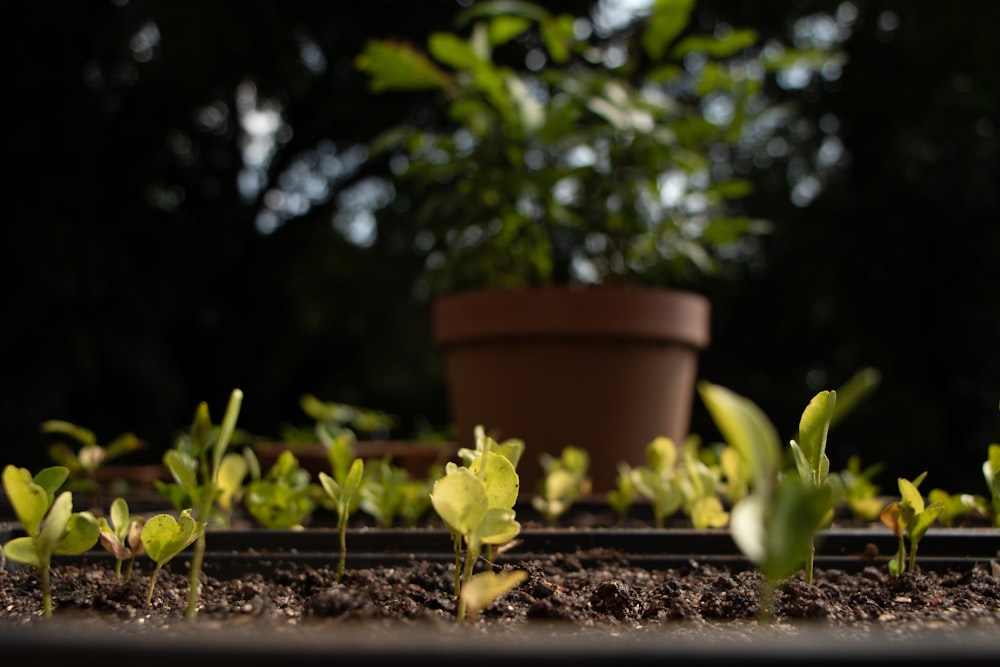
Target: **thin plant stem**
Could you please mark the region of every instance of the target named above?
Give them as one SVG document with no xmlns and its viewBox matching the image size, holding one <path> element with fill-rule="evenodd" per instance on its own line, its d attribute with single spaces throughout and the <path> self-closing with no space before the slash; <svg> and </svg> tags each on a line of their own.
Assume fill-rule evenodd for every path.
<svg viewBox="0 0 1000 667">
<path fill-rule="evenodd" d="M 200 590 L 200 578 L 204 554 L 206 549 L 206 540 L 204 530 L 195 542 L 189 574 L 189 587 L 186 613 L 187 617 L 192 619 L 196 617 L 198 612 L 198 602 Z"/>
<path fill-rule="evenodd" d="M 346 508 L 340 515 L 338 519 L 339 537 L 339 555 L 337 569 L 337 581 L 340 582 L 343 577 L 346 565 L 346 539 L 347 513 Z"/>
<path fill-rule="evenodd" d="M 146 600 L 146 606 L 149 606 L 151 603 L 153 593 L 158 573 L 160 569 L 160 564 L 157 564 L 154 568 L 151 574 L 150 581 L 147 593 Z"/>
<path fill-rule="evenodd" d="M 814 580 L 815 545 L 814 543 L 809 546 L 806 554 L 805 567 L 805 579 L 807 584 L 811 585 Z"/>
<path fill-rule="evenodd" d="M 52 603 L 51 586 L 50 565 L 46 562 L 40 565 L 39 569 L 41 582 L 40 580 L 43 602 L 43 613 L 45 617 L 52 617 Z"/>
</svg>

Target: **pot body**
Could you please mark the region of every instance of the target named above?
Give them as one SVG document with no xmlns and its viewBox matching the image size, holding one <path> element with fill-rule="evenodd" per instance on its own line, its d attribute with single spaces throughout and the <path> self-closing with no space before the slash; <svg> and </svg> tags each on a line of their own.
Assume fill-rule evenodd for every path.
<svg viewBox="0 0 1000 667">
<path fill-rule="evenodd" d="M 667 436 L 679 443 L 687 437 L 695 389 L 699 352 L 709 344 L 709 301 L 699 294 L 676 290 L 602 287 L 472 291 L 439 298 L 433 306 L 434 340 L 442 351 L 451 410 L 460 445 L 473 447 L 474 426 L 481 424 L 495 439 L 518 438 L 525 440 L 525 453 L 518 467 L 522 495 L 536 494 L 543 471 L 538 459 L 543 452 L 557 457 L 567 444 L 583 448 L 590 453 L 590 473 L 593 493 L 604 493 L 616 487 L 617 463 L 645 464 L 645 448 L 656 436 Z"/>
</svg>

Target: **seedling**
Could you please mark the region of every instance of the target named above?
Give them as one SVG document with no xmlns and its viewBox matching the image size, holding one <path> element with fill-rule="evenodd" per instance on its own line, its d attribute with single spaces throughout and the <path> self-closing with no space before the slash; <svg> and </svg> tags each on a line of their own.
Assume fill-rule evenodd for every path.
<svg viewBox="0 0 1000 667">
<path fill-rule="evenodd" d="M 314 431 L 323 443 L 330 438 L 334 438 L 348 431 L 356 437 L 357 433 L 364 433 L 375 439 L 384 439 L 397 422 L 397 418 L 386 412 L 340 403 L 321 400 L 308 392 L 300 397 L 300 405 L 304 412 L 314 420 Z"/>
<path fill-rule="evenodd" d="M 375 467 L 371 465 L 360 490 L 359 508 L 374 518 L 378 526 L 386 528 L 391 527 L 396 521 L 398 516 L 404 525 L 411 526 L 430 509 L 429 482 L 412 479 L 406 469 L 391 464 L 391 458 L 387 456 L 377 460 Z"/>
<path fill-rule="evenodd" d="M 164 565 L 192 544 L 204 538 L 206 523 L 192 518 L 190 510 L 183 510 L 177 519 L 168 514 L 158 514 L 150 518 L 142 528 L 141 537 L 147 554 L 155 563 L 147 593 L 146 605 L 150 605 L 158 573 Z"/>
<path fill-rule="evenodd" d="M 656 438 L 647 445 L 646 452 L 647 465 L 637 467 L 632 470 L 633 482 L 637 491 L 651 502 L 655 527 L 662 528 L 665 524 L 665 520 L 681 508 L 683 500 L 677 481 L 675 466 L 678 458 L 677 448 L 672 440 L 662 436 Z"/>
<path fill-rule="evenodd" d="M 813 535 L 834 502 L 829 487 L 806 484 L 799 475 L 783 474 L 783 461 L 780 443 L 775 427 L 755 403 L 726 388 L 703 381 L 697 387 L 711 416 L 727 443 L 737 451 L 751 471 L 749 493 L 733 506 L 730 516 L 730 529 L 734 542 L 763 575 L 760 613 L 762 617 L 772 617 L 774 590 L 778 581 L 791 575 L 802 565 L 813 546 Z"/>
<path fill-rule="evenodd" d="M 468 618 L 473 621 L 477 618 L 479 613 L 486 608 L 502 595 L 510 591 L 528 578 L 528 572 L 521 570 L 509 571 L 497 573 L 490 570 L 486 570 L 473 576 L 461 592 L 461 599 L 465 606 Z"/>
<path fill-rule="evenodd" d="M 554 457 L 547 453 L 542 455 L 540 461 L 544 472 L 539 494 L 532 497 L 532 506 L 541 513 L 547 522 L 552 525 L 580 498 L 590 493 L 591 485 L 587 475 L 589 464 L 589 455 L 586 450 L 572 446 L 568 446 L 563 449 L 559 458 Z"/>
<path fill-rule="evenodd" d="M 710 467 L 699 455 L 699 438 L 692 436 L 685 443 L 677 469 L 677 486 L 681 494 L 683 511 L 687 514 L 695 529 L 721 528 L 729 522 L 729 514 L 725 510 L 719 497 L 720 475 L 718 469 Z"/>
<path fill-rule="evenodd" d="M 195 520 L 207 525 L 212 518 L 217 500 L 224 491 L 221 475 L 228 466 L 223 466 L 223 459 L 234 433 L 244 393 L 238 389 L 233 389 L 222 422 L 217 428 L 212 424 L 207 403 L 203 402 L 197 406 L 189 434 L 179 440 L 176 446 L 165 453 L 163 460 L 176 482 L 173 486 L 158 484 L 157 488 L 176 504 L 179 498 L 186 498 Z M 200 578 L 205 549 L 205 530 L 197 534 L 189 574 L 190 583 L 186 615 L 191 619 L 197 615 L 197 603 L 200 590 Z M 226 526 L 226 519 L 224 514 L 218 521 Z"/>
<path fill-rule="evenodd" d="M 337 569 L 337 578 L 339 582 L 342 578 L 345 570 L 346 556 L 346 530 L 350 513 L 357 500 L 358 493 L 362 485 L 364 473 L 364 461 L 360 458 L 355 458 L 343 480 L 339 481 L 323 472 L 318 473 L 322 488 L 334 503 L 338 518 L 339 546 L 339 555 Z"/>
<path fill-rule="evenodd" d="M 916 553 L 920 541 L 937 519 L 944 507 L 939 501 L 926 505 L 918 489 L 919 485 L 927 475 L 926 470 L 912 481 L 901 478 L 897 479 L 901 499 L 886 506 L 881 515 L 882 522 L 891 529 L 898 539 L 898 551 L 889 564 L 890 574 L 899 575 L 906 571 L 915 572 Z M 904 536 L 908 539 L 910 546 L 909 560 L 907 565 Z"/>
<path fill-rule="evenodd" d="M 987 486 L 990 492 L 992 511 L 992 522 L 994 526 L 1000 527 L 1000 444 L 991 444 L 988 448 L 988 455 L 987 459 L 983 464 L 983 471 Z"/>
<path fill-rule="evenodd" d="M 463 591 L 471 585 L 477 588 L 480 584 L 472 584 L 474 567 L 485 545 L 502 545 L 514 539 L 520 531 L 520 525 L 515 519 L 514 505 L 518 497 L 519 479 L 514 465 L 505 455 L 494 452 L 495 440 L 485 435 L 481 426 L 475 429 L 476 439 L 476 455 L 465 467 L 448 462 L 444 476 L 435 481 L 431 496 L 432 506 L 451 532 L 456 554 L 455 594 L 458 599 L 456 618 L 460 623 L 465 617 L 470 596 L 478 600 L 483 589 L 495 591 L 501 588 L 484 584 L 482 589 L 475 588 L 477 595 L 463 595 Z M 488 572 L 482 572 L 475 577 L 489 579 Z"/>
<path fill-rule="evenodd" d="M 837 496 L 838 487 L 829 473 L 830 463 L 826 453 L 826 447 L 829 428 L 836 412 L 837 396 L 836 391 L 821 391 L 813 397 L 803 412 L 800 421 L 798 435 L 790 444 L 797 471 L 805 485 L 819 491 L 826 489 L 831 500 Z M 807 550 L 805 567 L 806 583 L 812 584 L 814 575 L 815 543 Z M 824 528 L 832 521 L 836 504 L 832 502 L 824 515 L 820 517 L 816 529 Z"/>
<path fill-rule="evenodd" d="M 877 520 L 884 506 L 884 502 L 880 496 L 880 487 L 871 480 L 882 470 L 885 464 L 877 463 L 862 469 L 860 456 L 854 455 L 849 458 L 845 469 L 841 470 L 839 475 L 845 494 L 845 498 L 848 508 L 854 517 L 862 521 L 868 522 Z"/>
<path fill-rule="evenodd" d="M 990 514 L 989 500 L 982 496 L 965 493 L 959 493 L 953 494 L 944 489 L 936 488 L 929 491 L 927 498 L 929 503 L 933 504 L 938 503 L 943 507 L 937 521 L 940 525 L 952 528 L 959 519 L 971 515 L 976 515 L 987 518 Z"/>
<path fill-rule="evenodd" d="M 635 485 L 632 466 L 625 462 L 618 462 L 616 488 L 606 493 L 606 498 L 609 505 L 617 514 L 620 521 L 624 520 L 637 499 L 639 494 Z"/>
<path fill-rule="evenodd" d="M 70 470 L 62 466 L 47 467 L 33 477 L 27 469 L 7 465 L 3 471 L 2 480 L 4 490 L 16 515 L 27 535 L 10 540 L 3 547 L 3 555 L 12 561 L 36 567 L 39 571 L 44 617 L 52 617 L 51 579 L 51 558 L 53 554 L 75 555 L 87 551 L 97 543 L 99 531 L 98 520 L 89 512 L 72 512 L 72 492 L 64 491 L 55 498 L 55 493 L 67 479 Z"/>
<path fill-rule="evenodd" d="M 251 481 L 246 487 L 243 502 L 249 513 L 259 525 L 271 529 L 295 529 L 303 527 L 305 521 L 315 509 L 316 503 L 314 497 L 315 485 L 311 484 L 309 471 L 301 468 L 297 459 L 291 450 L 285 450 L 280 455 L 264 477 Z"/>
<path fill-rule="evenodd" d="M 48 455 L 56 464 L 68 468 L 69 475 L 65 490 L 78 491 L 96 491 L 100 488 L 95 478 L 98 468 L 106 462 L 145 447 L 147 445 L 132 433 L 123 433 L 106 445 L 98 444 L 96 435 L 91 430 L 64 420 L 48 420 L 41 424 L 42 432 L 67 436 L 75 442 L 76 447 L 61 441 L 51 444 L 48 450 Z"/>
<path fill-rule="evenodd" d="M 130 516 L 128 504 L 124 498 L 116 498 L 112 503 L 110 509 L 110 522 L 103 516 L 99 520 L 100 531 L 99 540 L 103 548 L 115 556 L 116 560 L 116 578 L 129 582 L 135 557 L 142 554 L 145 550 L 141 537 L 141 532 L 145 524 L 145 518 L 138 516 Z M 127 561 L 128 565 L 123 578 L 122 571 L 122 563 Z"/>
</svg>

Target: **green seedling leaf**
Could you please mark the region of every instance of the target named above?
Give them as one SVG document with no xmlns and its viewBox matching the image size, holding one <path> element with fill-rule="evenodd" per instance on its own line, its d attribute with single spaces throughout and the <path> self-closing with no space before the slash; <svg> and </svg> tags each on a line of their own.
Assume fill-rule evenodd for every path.
<svg viewBox="0 0 1000 667">
<path fill-rule="evenodd" d="M 502 545 L 513 539 L 520 532 L 520 525 L 515 519 L 515 513 L 513 509 L 495 508 L 489 508 L 483 519 L 471 534 L 470 543 L 475 541 L 484 544 Z"/>
<path fill-rule="evenodd" d="M 767 546 L 765 520 L 766 501 L 761 495 L 753 494 L 745 497 L 733 507 L 730 517 L 730 531 L 733 541 L 743 554 L 753 563 L 758 566 L 766 561 L 767 553 Z"/>
<path fill-rule="evenodd" d="M 234 453 L 227 453 L 221 460 L 218 475 L 218 494 L 215 501 L 225 513 L 230 513 L 243 488 L 243 482 L 249 471 L 249 466 L 246 459 L 242 454 Z"/>
<path fill-rule="evenodd" d="M 25 536 L 12 539 L 3 546 L 3 552 L 4 556 L 12 561 L 35 567 L 41 569 L 43 565 L 39 559 L 34 540 L 30 537 Z"/>
<path fill-rule="evenodd" d="M 346 560 L 346 531 L 349 514 L 363 482 L 364 472 L 364 460 L 356 457 L 348 470 L 343 483 L 339 483 L 333 478 L 321 471 L 319 475 L 321 486 L 329 497 L 334 501 L 338 517 L 338 527 L 340 546 L 339 558 L 337 568 L 337 576 L 338 580 L 342 579 L 344 573 Z"/>
<path fill-rule="evenodd" d="M 197 462 L 189 455 L 175 449 L 170 449 L 165 453 L 163 461 L 178 485 L 188 496 L 195 498 L 199 496 L 200 487 L 197 476 Z"/>
<path fill-rule="evenodd" d="M 780 442 L 776 429 L 759 407 L 751 401 L 724 387 L 701 381 L 698 387 L 704 403 L 722 435 L 731 446 L 735 447 L 748 463 L 752 471 L 751 484 L 756 487 L 772 485 L 775 474 L 781 465 Z"/>
<path fill-rule="evenodd" d="M 821 391 L 808 404 L 801 417 L 797 439 L 792 441 L 791 445 L 798 471 L 803 480 L 815 486 L 819 486 L 825 481 L 829 474 L 830 463 L 825 451 L 828 433 L 835 409 L 837 396 L 836 392 Z"/>
<path fill-rule="evenodd" d="M 41 522 L 53 502 L 55 492 L 67 478 L 69 473 L 67 468 L 60 466 L 43 469 L 33 478 L 27 469 L 7 465 L 4 470 L 2 479 L 5 492 L 22 526 L 30 536 L 38 535 Z"/>
<path fill-rule="evenodd" d="M 466 467 L 456 467 L 453 472 L 446 475 L 435 482 L 431 495 L 432 505 L 442 520 L 456 533 L 467 536 L 472 534 L 483 520 L 490 506 L 489 498 L 484 482 Z"/>
<path fill-rule="evenodd" d="M 478 458 L 467 467 L 473 474 L 483 480 L 487 494 L 488 506 L 492 508 L 506 508 L 513 507 L 517 499 L 519 490 L 519 478 L 514 466 L 507 457 L 492 452 L 490 455 Z"/>
<path fill-rule="evenodd" d="M 142 528 L 141 536 L 147 555 L 156 563 L 151 577 L 146 600 L 147 606 L 151 602 L 157 576 L 161 568 L 173 558 L 199 539 L 204 533 L 206 523 L 202 521 L 195 521 L 191 516 L 190 510 L 184 510 L 176 519 L 168 514 L 159 514 L 150 518 Z"/>
<path fill-rule="evenodd" d="M 63 420 L 46 420 L 41 425 L 41 431 L 45 433 L 58 433 L 69 436 L 76 440 L 83 445 L 93 445 L 97 443 L 96 435 L 90 430 L 85 428 Z"/>
<path fill-rule="evenodd" d="M 158 514 L 147 520 L 141 532 L 141 536 L 147 554 L 158 566 L 162 566 L 196 541 L 201 534 L 205 527 L 205 523 L 193 520 L 190 510 L 184 510 L 177 519 L 168 514 Z"/>
<path fill-rule="evenodd" d="M 646 448 L 646 456 L 648 464 L 653 471 L 660 473 L 671 469 L 675 466 L 678 459 L 678 453 L 677 448 L 672 439 L 660 436 L 654 439 Z"/>
<path fill-rule="evenodd" d="M 65 530 L 55 547 L 54 553 L 64 555 L 77 555 L 85 552 L 92 548 L 98 541 L 100 529 L 98 521 L 92 513 L 84 511 L 71 514 Z"/>
<path fill-rule="evenodd" d="M 470 618 L 475 619 L 481 611 L 487 608 L 497 599 L 517 586 L 528 578 L 528 572 L 521 570 L 497 573 L 487 570 L 473 576 L 463 588 L 461 594 Z"/>
<path fill-rule="evenodd" d="M 62 492 L 52 505 L 39 532 L 36 542 L 36 547 L 41 558 L 46 558 L 54 552 L 57 544 L 67 532 L 72 511 L 72 494 L 68 492 Z"/>
<path fill-rule="evenodd" d="M 924 499 L 917 488 L 915 484 L 903 478 L 898 478 L 898 484 L 904 506 L 908 505 L 913 515 L 919 515 L 924 511 L 925 507 Z"/>
<path fill-rule="evenodd" d="M 617 513 L 620 518 L 624 518 L 635 503 L 638 493 L 633 478 L 631 466 L 624 462 L 619 462 L 616 488 L 607 493 L 607 501 L 610 507 Z"/>
<path fill-rule="evenodd" d="M 696 529 L 719 528 L 726 526 L 729 521 L 729 513 L 725 511 L 724 507 L 720 499 L 714 496 L 699 497 L 692 506 L 690 512 L 690 516 L 692 524 Z"/>
</svg>

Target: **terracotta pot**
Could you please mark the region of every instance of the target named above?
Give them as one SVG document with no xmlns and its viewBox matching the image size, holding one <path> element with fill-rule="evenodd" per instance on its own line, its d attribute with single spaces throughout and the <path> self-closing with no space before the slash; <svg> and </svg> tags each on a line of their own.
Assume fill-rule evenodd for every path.
<svg viewBox="0 0 1000 667">
<path fill-rule="evenodd" d="M 517 437 L 526 441 L 525 457 L 519 465 L 522 495 L 534 494 L 541 478 L 540 453 L 558 455 L 566 444 L 588 449 L 591 458 L 590 473 L 595 494 L 615 488 L 618 463 L 643 464 L 647 443 L 661 434 L 681 442 L 688 434 L 699 354 L 709 343 L 709 302 L 703 296 L 685 291 L 605 287 L 584 289 L 550 288 L 520 291 L 473 291 L 442 297 L 435 302 L 433 313 L 434 340 L 442 350 L 452 416 L 460 444 L 473 447 L 474 428 L 478 423 L 497 438 Z"/>
</svg>

